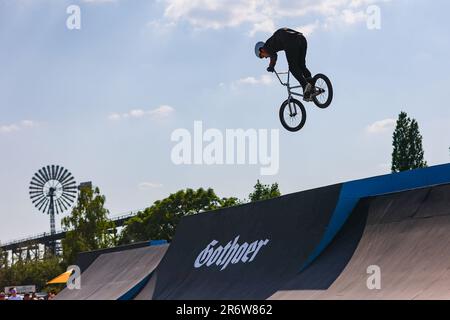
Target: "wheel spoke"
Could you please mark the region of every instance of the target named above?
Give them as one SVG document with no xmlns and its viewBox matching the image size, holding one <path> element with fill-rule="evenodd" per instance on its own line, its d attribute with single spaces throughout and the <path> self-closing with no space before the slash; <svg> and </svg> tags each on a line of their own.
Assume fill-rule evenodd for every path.
<svg viewBox="0 0 450 320">
<path fill-rule="evenodd" d="M 282 121 L 287 128 L 292 129 L 291 131 L 295 131 L 302 125 L 303 119 L 303 112 L 301 106 L 297 103 L 299 102 L 291 101 L 290 102 L 285 104 L 283 107 L 282 113 L 282 117 L 283 121 Z"/>
</svg>

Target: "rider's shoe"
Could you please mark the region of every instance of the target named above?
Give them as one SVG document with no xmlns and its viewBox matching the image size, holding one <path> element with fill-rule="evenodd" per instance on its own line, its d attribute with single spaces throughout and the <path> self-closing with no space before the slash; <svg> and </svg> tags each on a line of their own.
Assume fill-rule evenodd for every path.
<svg viewBox="0 0 450 320">
<path fill-rule="evenodd" d="M 312 84 L 308 83 L 304 91 L 304 95 L 303 100 L 307 102 L 309 102 L 313 101 L 312 96 L 314 90 L 314 86 L 313 88 Z"/>
</svg>

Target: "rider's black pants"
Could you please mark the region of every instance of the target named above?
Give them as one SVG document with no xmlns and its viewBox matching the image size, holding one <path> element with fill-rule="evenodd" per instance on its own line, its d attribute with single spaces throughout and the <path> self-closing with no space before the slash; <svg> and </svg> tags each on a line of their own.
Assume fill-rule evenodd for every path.
<svg viewBox="0 0 450 320">
<path fill-rule="evenodd" d="M 285 50 L 288 63 L 290 71 L 293 75 L 299 82 L 304 90 L 308 82 L 310 82 L 312 77 L 311 73 L 306 66 L 307 42 L 306 38 L 302 35 L 298 35 L 296 41 L 292 41 L 289 45 Z"/>
</svg>

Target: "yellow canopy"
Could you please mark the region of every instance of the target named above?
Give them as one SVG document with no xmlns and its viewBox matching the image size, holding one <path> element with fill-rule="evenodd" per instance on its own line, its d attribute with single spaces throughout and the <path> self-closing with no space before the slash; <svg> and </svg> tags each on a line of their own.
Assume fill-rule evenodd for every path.
<svg viewBox="0 0 450 320">
<path fill-rule="evenodd" d="M 65 272 L 48 282 L 46 283 L 49 284 L 63 284 L 67 283 L 68 280 L 73 271 L 73 269 L 72 269 Z"/>
</svg>

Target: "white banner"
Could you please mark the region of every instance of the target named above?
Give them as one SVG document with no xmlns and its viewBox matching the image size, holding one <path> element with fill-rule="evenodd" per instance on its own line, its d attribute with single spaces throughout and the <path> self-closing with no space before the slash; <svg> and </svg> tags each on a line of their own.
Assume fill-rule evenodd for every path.
<svg viewBox="0 0 450 320">
<path fill-rule="evenodd" d="M 35 293 L 36 291 L 36 286 L 34 285 L 29 285 L 25 286 L 15 286 L 5 287 L 5 291 L 3 291 L 7 294 L 9 294 L 10 289 L 15 288 L 16 288 L 17 292 L 17 293 L 21 294 L 28 293 Z"/>
</svg>

